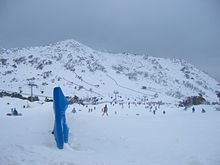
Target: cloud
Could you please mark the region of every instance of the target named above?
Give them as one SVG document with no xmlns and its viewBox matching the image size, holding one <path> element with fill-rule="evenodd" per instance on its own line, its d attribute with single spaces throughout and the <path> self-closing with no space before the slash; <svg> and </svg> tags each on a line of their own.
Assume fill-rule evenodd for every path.
<svg viewBox="0 0 220 165">
<path fill-rule="evenodd" d="M 7 0 L 0 0 L 0 19 L 1 23 L 0 30 L 0 47 L 22 47 L 36 45 L 41 45 L 66 39 L 72 38 L 96 49 L 106 50 L 116 52 L 122 52 L 127 51 L 137 53 L 148 53 L 153 56 L 176 58 L 182 58 L 192 63 L 195 63 L 198 68 L 206 71 L 215 77 L 217 74 L 220 81 L 220 76 L 215 67 L 216 61 L 220 61 L 220 22 L 219 18 L 220 12 L 220 2 L 217 0 L 183 0 L 137 0 L 133 1 L 121 0 L 39 0 L 21 0 L 17 1 Z"/>
</svg>

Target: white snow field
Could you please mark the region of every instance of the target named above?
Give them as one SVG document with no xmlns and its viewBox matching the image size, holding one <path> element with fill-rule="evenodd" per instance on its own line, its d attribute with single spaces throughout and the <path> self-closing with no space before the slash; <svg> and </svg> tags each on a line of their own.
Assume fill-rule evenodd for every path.
<svg viewBox="0 0 220 165">
<path fill-rule="evenodd" d="M 205 105 L 195 106 L 196 112 L 192 113 L 190 108 L 186 111 L 174 106 L 164 105 L 157 110 L 155 115 L 142 105 L 132 105 L 130 110 L 126 104 L 123 109 L 118 105 L 112 105 L 108 104 L 109 110 L 109 116 L 102 116 L 101 108 L 105 105 L 98 105 L 93 112 L 88 112 L 88 108 L 94 108 L 94 106 L 85 107 L 78 105 L 70 105 L 67 110 L 67 115 L 68 125 L 70 129 L 69 143 L 65 145 L 64 149 L 60 150 L 56 148 L 54 137 L 51 133 L 54 120 L 53 107 L 52 103 L 29 103 L 30 108 L 22 108 L 28 103 L 25 101 L 5 97 L 0 99 L 0 164 L 3 165 L 99 165 L 220 165 L 220 111 L 216 110 L 217 106 L 209 105 Z M 12 107 L 16 107 L 19 112 L 23 114 L 22 116 L 6 116 Z M 73 106 L 78 112 L 74 114 L 70 112 Z M 202 108 L 206 109 L 206 113 L 201 113 Z M 166 110 L 165 116 L 161 111 Z"/>
</svg>

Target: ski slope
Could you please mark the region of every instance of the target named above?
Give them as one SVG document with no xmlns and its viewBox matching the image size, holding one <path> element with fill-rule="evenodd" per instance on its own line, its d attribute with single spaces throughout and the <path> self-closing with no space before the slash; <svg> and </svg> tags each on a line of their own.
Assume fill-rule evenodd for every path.
<svg viewBox="0 0 220 165">
<path fill-rule="evenodd" d="M 34 91 L 34 96 L 39 96 L 40 101 L 31 103 L 24 100 L 6 97 L 0 98 L 0 165 L 27 165 L 31 164 L 40 165 L 141 165 L 220 165 L 220 112 L 215 109 L 220 109 L 219 102 L 216 92 L 220 90 L 220 84 L 208 75 L 183 60 L 158 58 L 145 55 L 138 55 L 126 53 L 117 53 L 99 52 L 73 40 L 67 40 L 53 44 L 38 47 L 7 49 L 0 49 L 0 91 L 15 92 L 19 93 L 26 97 L 30 96 L 30 83 L 35 84 Z M 45 102 L 45 97 L 51 98 L 53 89 L 59 85 L 64 92 L 65 96 L 77 96 L 88 104 L 92 103 L 91 99 L 96 98 L 100 104 L 95 107 L 91 105 L 85 106 L 75 104 L 70 106 L 67 111 L 67 120 L 70 131 L 69 143 L 61 150 L 57 149 L 54 137 L 51 133 L 54 125 L 53 103 Z M 195 106 L 196 112 L 192 113 L 190 108 L 186 111 L 176 105 L 186 97 L 202 95 L 206 100 L 206 105 Z M 6 116 L 14 106 L 23 116 Z M 101 110 L 105 105 L 101 103 L 107 103 L 109 108 L 109 116 L 102 116 Z M 150 109 L 149 104 L 157 103 L 157 108 L 155 116 L 152 112 L 155 108 Z M 111 105 L 115 99 L 125 107 L 119 104 Z M 71 113 L 73 106 L 77 111 L 76 115 Z M 202 108 L 206 109 L 206 113 L 201 113 Z M 93 112 L 88 112 L 88 108 L 93 108 Z M 30 108 L 22 108 L 28 104 Z M 132 107 L 128 107 L 129 101 Z M 143 105 L 146 101 L 149 105 Z"/>
<path fill-rule="evenodd" d="M 43 104 L 39 102 L 29 103 L 30 108 L 22 108 L 28 103 L 25 101 L 5 97 L 0 99 L 0 165 L 43 165 L 139 165 L 220 165 L 220 111 L 215 111 L 218 106 L 210 105 L 205 105 L 195 106 L 196 112 L 192 113 L 190 109 L 185 111 L 172 105 L 163 105 L 157 110 L 155 115 L 142 105 L 131 105 L 130 110 L 126 104 L 123 108 L 117 104 L 115 106 L 108 104 L 109 110 L 109 116 L 102 116 L 101 108 L 105 105 L 98 105 L 93 112 L 88 113 L 88 108 L 94 108 L 94 106 L 84 107 L 80 105 L 72 105 L 68 107 L 67 114 L 68 125 L 70 128 L 69 142 L 62 151 L 56 148 L 54 137 L 51 133 L 54 121 L 53 107 L 52 103 L 45 103 Z M 23 114 L 22 116 L 6 116 L 12 107 L 16 107 L 19 112 Z M 76 114 L 71 113 L 73 106 L 78 110 Z M 200 113 L 202 108 L 206 109 L 206 113 Z M 167 111 L 165 115 L 161 114 L 163 110 Z"/>
</svg>

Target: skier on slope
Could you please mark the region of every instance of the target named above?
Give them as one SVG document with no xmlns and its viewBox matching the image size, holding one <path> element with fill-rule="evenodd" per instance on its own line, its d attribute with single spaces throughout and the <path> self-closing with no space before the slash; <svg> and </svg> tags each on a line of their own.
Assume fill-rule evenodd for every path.
<svg viewBox="0 0 220 165">
<path fill-rule="evenodd" d="M 193 106 L 192 111 L 193 114 L 195 112 L 195 108 Z"/>
<path fill-rule="evenodd" d="M 204 108 L 203 107 L 201 113 L 206 113 L 206 112 Z"/>
<path fill-rule="evenodd" d="M 108 111 L 107 113 L 108 109 L 107 105 L 106 103 L 103 109 L 103 113 L 102 115 L 103 117 L 105 113 L 108 117 Z"/>
</svg>

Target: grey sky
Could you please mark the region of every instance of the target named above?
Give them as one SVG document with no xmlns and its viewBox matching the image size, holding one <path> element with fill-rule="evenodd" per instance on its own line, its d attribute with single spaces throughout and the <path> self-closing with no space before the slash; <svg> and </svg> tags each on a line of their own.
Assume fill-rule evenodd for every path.
<svg viewBox="0 0 220 165">
<path fill-rule="evenodd" d="M 220 0 L 18 0 L 0 0 L 0 47 L 10 48 L 11 47 L 21 47 L 42 45 L 66 39 L 74 39 L 84 44 L 96 49 L 105 50 L 113 52 L 121 52 L 146 53 L 152 56 L 184 59 L 193 64 L 200 69 L 205 71 L 220 81 L 219 63 L 220 63 Z"/>
</svg>

